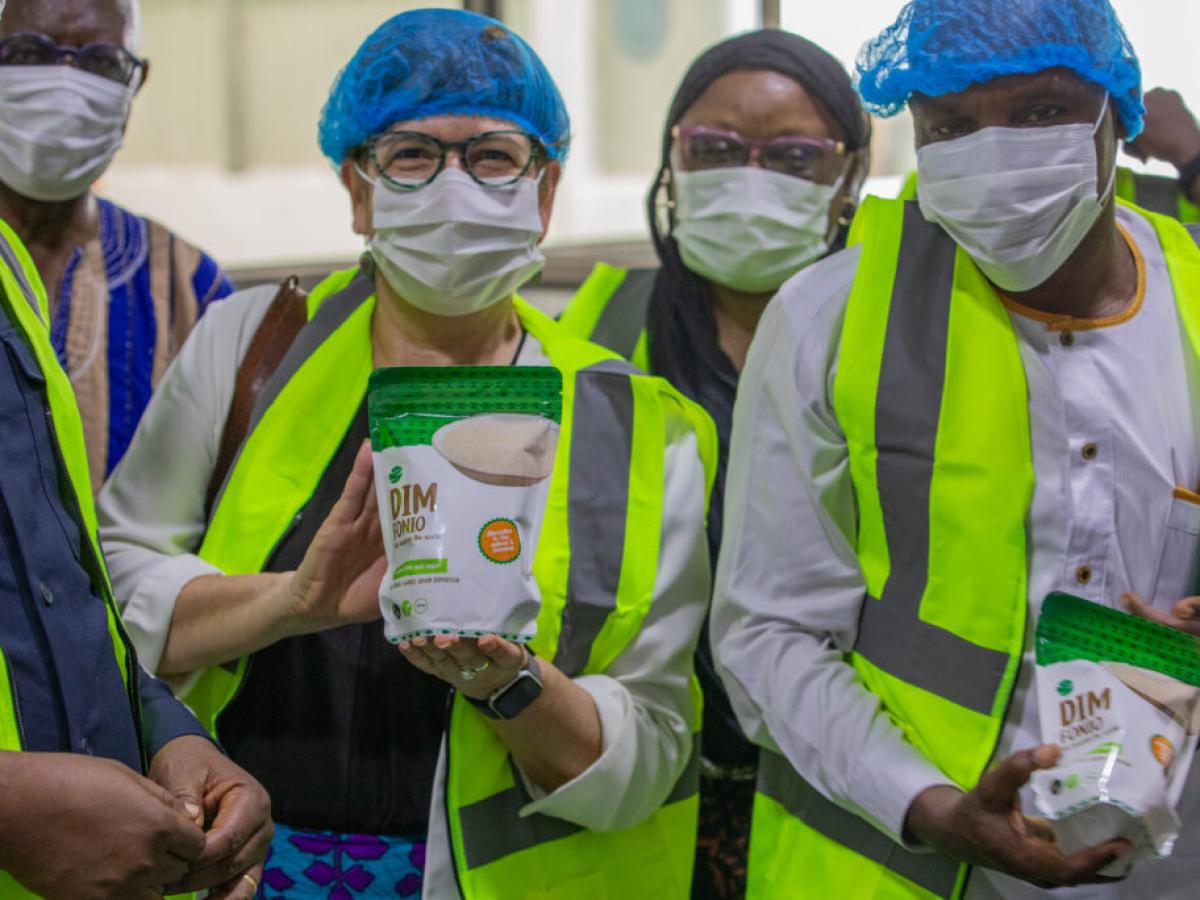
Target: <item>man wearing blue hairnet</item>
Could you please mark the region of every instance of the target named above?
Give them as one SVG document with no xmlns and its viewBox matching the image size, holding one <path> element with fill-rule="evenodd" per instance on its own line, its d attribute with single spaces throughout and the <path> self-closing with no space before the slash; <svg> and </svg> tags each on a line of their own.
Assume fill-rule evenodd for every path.
<svg viewBox="0 0 1200 900">
<path fill-rule="evenodd" d="M 424 897 L 430 900 L 681 898 L 688 895 L 695 851 L 700 710 L 691 664 L 710 585 L 704 518 L 715 466 L 716 436 L 708 416 L 667 385 L 567 332 L 514 294 L 535 275 L 570 134 L 564 103 L 543 63 L 519 36 L 492 19 L 457 10 L 422 10 L 395 16 L 370 35 L 338 76 L 321 118 L 319 142 L 350 194 L 354 228 L 369 246 L 360 265 L 327 277 L 306 299 L 270 286 L 237 294 L 207 315 L 170 371 L 100 502 L 103 537 L 122 611 L 143 659 L 163 675 L 188 676 L 185 698 L 240 764 L 263 776 L 278 827 L 261 883 L 266 897 Z M 380 584 L 387 568 L 368 446 L 367 378 L 376 367 L 551 366 L 563 374 L 562 434 L 538 543 L 509 560 L 541 590 L 537 630 L 527 646 L 492 633 L 444 632 L 389 644 L 380 621 Z M 453 591 L 463 560 L 444 558 L 411 588 L 415 607 L 429 581 Z M 465 389 L 452 368 L 444 370 L 448 408 Z M 433 527 L 465 528 L 440 507 Z M 496 598 L 470 595 L 457 602 L 489 609 Z"/>
<path fill-rule="evenodd" d="M 1038 701 L 1033 635 L 1045 597 L 1061 591 L 1199 635 L 1191 599 L 1200 530 L 1200 384 L 1200 248 L 1179 222 L 1113 202 L 1118 142 L 1138 136 L 1143 114 L 1138 61 L 1108 0 L 915 0 L 859 57 L 859 90 L 868 109 L 887 116 L 911 106 L 920 163 L 918 203 L 867 199 L 854 224 L 849 248 L 784 285 L 758 331 L 738 396 L 712 627 L 718 661 L 743 726 L 763 750 L 749 864 L 752 897 L 1136 898 L 1193 896 L 1200 871 L 1200 782 L 1184 786 L 1177 806 L 1184 826 L 1171 859 L 1149 858 L 1169 848 L 1170 824 L 1153 823 L 1156 846 L 1136 818 L 1107 806 L 1085 838 L 1055 837 L 1034 800 L 1078 789 L 1081 782 L 1054 774 L 1061 748 L 1044 744 L 1039 715 L 1058 716 L 1060 697 Z"/>
</svg>

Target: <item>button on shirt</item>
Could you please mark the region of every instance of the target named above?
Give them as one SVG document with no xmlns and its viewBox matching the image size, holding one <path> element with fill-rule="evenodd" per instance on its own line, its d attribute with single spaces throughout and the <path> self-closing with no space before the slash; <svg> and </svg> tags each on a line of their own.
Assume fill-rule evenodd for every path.
<svg viewBox="0 0 1200 900">
<path fill-rule="evenodd" d="M 63 482 L 45 392 L 45 381 L 30 346 L 12 323 L 0 297 L 0 457 L 5 463 L 0 468 L 0 646 L 7 666 L 23 745 L 26 750 L 86 753 L 118 760 L 140 771 L 143 744 L 149 757 L 171 738 L 188 733 L 203 733 L 196 721 L 163 684 L 145 675 L 136 683 L 141 699 L 135 715 L 111 642 L 105 603 L 93 586 L 91 548 L 78 523 L 69 486 Z M 142 735 L 137 730 L 137 713 L 141 717 Z"/>
<path fill-rule="evenodd" d="M 765 315 L 743 376 L 735 420 L 724 537 L 712 624 L 718 659 L 738 715 L 755 741 L 786 756 L 801 775 L 828 797 L 899 840 L 908 806 L 919 792 L 949 779 L 906 741 L 843 657 L 853 645 L 866 586 L 852 548 L 857 516 L 844 435 L 831 401 L 842 318 L 859 259 L 854 248 L 806 271 L 785 285 Z M 1196 360 L 1180 323 L 1165 259 L 1151 224 L 1132 211 L 1120 208 L 1117 218 L 1139 261 L 1139 293 L 1125 314 L 1106 321 L 1049 320 L 1008 303 L 1025 368 L 1036 484 L 1027 523 L 1030 553 L 1026 652 L 995 758 L 1042 743 L 1034 687 L 1033 634 L 1042 599 L 1059 590 L 1119 609 L 1121 593 L 1134 591 L 1164 611 L 1192 591 L 1200 516 L 1200 432 L 1197 425 Z M 967 898 L 1189 897 L 1200 857 L 1200 778 L 1192 779 L 1181 807 L 1186 829 L 1172 860 L 1141 863 L 1125 882 L 1050 893 L 988 870 L 976 870 L 968 885 Z M 1036 815 L 1032 796 L 1024 792 L 1024 809 Z"/>
</svg>

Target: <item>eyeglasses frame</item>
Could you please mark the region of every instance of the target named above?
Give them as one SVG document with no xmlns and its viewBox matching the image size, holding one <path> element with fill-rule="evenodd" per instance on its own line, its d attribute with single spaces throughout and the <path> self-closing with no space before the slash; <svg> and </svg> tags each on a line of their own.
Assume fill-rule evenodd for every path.
<svg viewBox="0 0 1200 900">
<path fill-rule="evenodd" d="M 746 165 L 757 161 L 761 166 L 763 156 L 767 147 L 776 142 L 791 137 L 814 144 L 827 146 L 837 157 L 844 159 L 849 155 L 845 142 L 830 138 L 820 138 L 801 135 L 783 135 L 764 141 L 752 140 L 733 130 L 701 125 L 693 126 L 681 126 L 677 124 L 672 129 L 672 139 L 682 147 L 687 136 L 701 131 L 734 138 L 747 148 L 747 153 L 741 164 Z"/>
<path fill-rule="evenodd" d="M 546 161 L 549 157 L 546 147 L 536 136 L 519 129 L 495 129 L 475 135 L 465 141 L 444 141 L 428 133 L 410 129 L 388 129 L 370 138 L 363 146 L 364 153 L 374 165 L 380 177 L 390 185 L 400 190 L 413 191 L 419 190 L 429 185 L 445 170 L 448 153 L 453 150 L 458 153 L 463 169 L 477 184 L 489 189 L 499 189 L 511 186 L 528 174 L 531 168 Z M 519 135 L 528 139 L 531 144 L 531 153 L 523 169 L 510 180 L 500 183 L 487 182 L 476 176 L 467 162 L 467 154 L 471 146 L 486 138 L 504 134 Z M 439 151 L 438 164 L 433 174 L 419 183 L 399 181 L 387 175 L 376 154 L 377 143 L 386 136 L 407 136 L 428 140 L 437 146 Z"/>
<path fill-rule="evenodd" d="M 127 87 L 133 84 L 136 78 L 139 86 L 144 82 L 150 66 L 149 59 L 138 56 L 123 46 L 109 42 L 93 42 L 77 47 L 70 47 L 58 44 L 49 36 L 41 32 L 27 31 L 12 34 L 0 39 L 0 52 L 5 45 L 14 39 L 31 37 L 39 39 L 46 47 L 54 52 L 54 60 L 34 65 L 61 65 L 64 58 L 70 58 L 70 66 L 78 68 L 78 57 L 91 48 L 110 48 L 115 49 L 126 55 L 134 64 L 128 80 L 122 82 L 112 79 L 105 79 L 118 84 L 123 84 Z M 84 69 L 79 69 L 102 78 L 106 77 Z"/>
</svg>

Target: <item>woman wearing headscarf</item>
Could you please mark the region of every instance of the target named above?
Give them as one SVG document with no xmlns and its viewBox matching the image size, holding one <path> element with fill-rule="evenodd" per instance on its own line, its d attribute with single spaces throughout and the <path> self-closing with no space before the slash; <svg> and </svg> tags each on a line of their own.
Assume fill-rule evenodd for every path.
<svg viewBox="0 0 1200 900">
<path fill-rule="evenodd" d="M 661 267 L 652 271 L 626 271 L 600 264 L 559 320 L 568 328 L 618 352 L 646 370 L 662 376 L 706 408 L 718 426 L 720 457 L 707 530 L 714 567 L 721 539 L 724 472 L 736 385 L 760 316 L 778 288 L 795 273 L 841 247 L 869 164 L 870 124 L 846 71 L 832 55 L 800 36 L 778 29 L 743 34 L 713 46 L 694 61 L 674 96 L 662 136 L 661 164 L 648 196 L 647 215 Z M 694 892 L 697 897 L 741 897 L 758 753 L 742 732 L 714 669 L 706 632 L 698 652 L 697 667 L 705 698 L 701 763 L 701 821 Z"/>
<path fill-rule="evenodd" d="M 548 71 L 522 38 L 494 20 L 457 9 L 398 14 L 370 35 L 337 78 L 322 116 L 319 143 L 350 193 L 355 231 L 369 240 L 362 265 L 325 278 L 296 310 L 301 324 L 253 405 L 231 466 L 215 479 L 246 371 L 257 373 L 259 338 L 291 320 L 271 318 L 286 290 L 252 289 L 231 298 L 203 320 L 162 382 L 124 460 L 101 495 L 103 538 L 126 623 L 146 665 L 181 681 L 184 696 L 236 760 L 266 781 L 278 825 L 260 896 L 303 898 L 423 897 L 427 900 L 682 898 L 690 889 L 697 806 L 694 736 L 701 725 L 691 663 L 711 585 L 703 518 L 717 452 L 711 421 L 665 381 L 638 373 L 614 354 L 574 337 L 514 294 L 542 265 L 540 250 L 570 136 L 566 109 Z M 414 366 L 543 366 L 562 373 L 562 442 L 550 477 L 544 527 L 528 559 L 541 593 L 536 636 L 526 645 L 497 637 L 421 636 L 391 646 L 380 623 L 379 590 L 386 569 L 368 451 L 367 385 L 373 368 Z"/>
</svg>

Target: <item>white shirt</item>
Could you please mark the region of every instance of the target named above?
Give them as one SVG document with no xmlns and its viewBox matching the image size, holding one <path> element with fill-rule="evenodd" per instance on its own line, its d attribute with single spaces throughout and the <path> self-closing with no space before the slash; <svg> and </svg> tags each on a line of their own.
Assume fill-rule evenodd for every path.
<svg viewBox="0 0 1200 900">
<path fill-rule="evenodd" d="M 856 503 L 848 467 L 847 444 L 831 401 L 843 315 L 860 256 L 857 247 L 804 271 L 785 285 L 764 316 L 739 385 L 726 494 L 726 521 L 711 623 L 715 654 L 739 719 L 754 741 L 786 756 L 801 775 L 830 799 L 863 817 L 899 842 L 909 803 L 925 788 L 951 781 L 903 737 L 844 659 L 853 645 L 866 586 L 851 545 L 856 526 Z M 1058 589 L 1119 609 L 1121 593 L 1134 591 L 1165 611 L 1193 590 L 1200 505 L 1175 496 L 1175 487 L 1200 488 L 1200 452 L 1194 355 L 1182 330 L 1162 249 L 1150 223 L 1124 208 L 1117 215 L 1145 262 L 1144 292 L 1125 314 L 1063 339 L 1063 328 L 1010 310 L 1026 372 L 1036 485 L 1028 518 L 1029 574 L 1026 652 L 995 758 L 1042 744 L 1033 681 L 1033 634 L 1042 599 Z M 1184 846 L 1170 862 L 1145 861 L 1125 883 L 1049 893 L 994 872 L 979 869 L 969 883 L 967 898 L 1162 897 L 1170 886 L 1193 896 L 1200 860 Z M 1200 805 L 1189 785 L 1183 843 L 1200 828 Z M 1022 798 L 1026 811 L 1036 810 L 1028 790 Z M 1180 881 L 1181 864 L 1193 885 Z"/>
<path fill-rule="evenodd" d="M 100 535 L 123 617 L 142 662 L 151 671 L 158 665 L 178 594 L 193 578 L 218 571 L 194 555 L 205 531 L 204 498 L 234 389 L 237 368 L 277 289 L 269 286 L 239 292 L 213 307 L 195 328 L 155 392 L 126 455 L 98 496 Z M 638 635 L 604 673 L 574 680 L 594 698 L 603 730 L 602 756 L 580 776 L 547 795 L 525 780 L 533 800 L 521 814 L 543 813 L 598 831 L 625 829 L 642 822 L 662 804 L 681 776 L 692 750 L 689 688 L 693 653 L 705 613 L 710 583 L 705 524 L 706 480 L 693 432 L 681 430 L 668 436 L 659 565 L 652 606 Z M 444 751 L 431 804 L 424 897 L 436 900 L 459 897 L 452 866 L 444 812 Z M 538 341 L 527 335 L 517 363 L 531 365 L 549 363 Z"/>
</svg>

